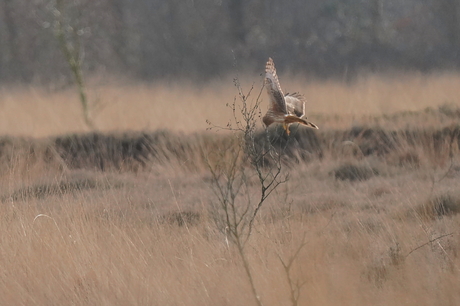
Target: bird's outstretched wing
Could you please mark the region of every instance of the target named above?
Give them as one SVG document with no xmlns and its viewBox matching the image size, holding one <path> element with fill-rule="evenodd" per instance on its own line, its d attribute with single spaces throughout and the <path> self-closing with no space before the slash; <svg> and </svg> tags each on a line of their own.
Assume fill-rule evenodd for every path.
<svg viewBox="0 0 460 306">
<path fill-rule="evenodd" d="M 293 93 L 291 94 L 287 93 L 284 97 L 288 115 L 289 114 L 294 114 L 300 118 L 304 117 L 305 115 L 305 106 L 306 100 L 304 96 L 298 93 Z"/>
<path fill-rule="evenodd" d="M 266 64 L 265 75 L 265 85 L 267 89 L 268 94 L 270 98 L 270 107 L 274 113 L 280 113 L 287 114 L 287 112 L 284 94 L 283 94 L 277 75 L 275 66 L 272 58 L 269 58 Z"/>
</svg>

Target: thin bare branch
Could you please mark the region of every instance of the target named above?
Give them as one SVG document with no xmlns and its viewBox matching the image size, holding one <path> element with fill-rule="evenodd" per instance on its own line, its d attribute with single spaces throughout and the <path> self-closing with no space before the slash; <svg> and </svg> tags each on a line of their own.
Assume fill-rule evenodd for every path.
<svg viewBox="0 0 460 306">
<path fill-rule="evenodd" d="M 447 236 L 451 236 L 455 233 L 449 233 L 437 237 L 428 241 L 429 242 L 424 243 L 413 249 L 407 254 L 405 255 L 405 259 L 406 258 L 411 254 L 417 250 L 431 243 L 443 238 Z"/>
</svg>

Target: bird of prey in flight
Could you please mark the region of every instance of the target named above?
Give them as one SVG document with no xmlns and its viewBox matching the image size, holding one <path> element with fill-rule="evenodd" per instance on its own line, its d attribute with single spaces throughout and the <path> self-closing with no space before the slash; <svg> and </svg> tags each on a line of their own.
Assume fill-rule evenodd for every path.
<svg viewBox="0 0 460 306">
<path fill-rule="evenodd" d="M 275 66 L 272 58 L 269 58 L 266 64 L 265 73 L 265 81 L 264 81 L 270 100 L 269 109 L 263 118 L 263 122 L 267 127 L 273 123 L 282 123 L 285 130 L 288 135 L 290 134 L 289 126 L 293 123 L 298 123 L 317 130 L 319 128 L 313 123 L 306 120 L 305 111 L 305 98 L 299 93 L 288 94 L 284 95 L 278 79 Z"/>
</svg>

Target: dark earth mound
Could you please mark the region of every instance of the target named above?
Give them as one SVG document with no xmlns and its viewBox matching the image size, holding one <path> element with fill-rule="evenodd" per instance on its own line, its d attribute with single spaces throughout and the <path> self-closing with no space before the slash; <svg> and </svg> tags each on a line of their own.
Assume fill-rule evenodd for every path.
<svg viewBox="0 0 460 306">
<path fill-rule="evenodd" d="M 162 130 L 153 132 L 133 132 L 120 134 L 96 133 L 66 135 L 42 140 L 8 137 L 0 137 L 0 166 L 7 170 L 11 168 L 15 161 L 22 160 L 29 164 L 43 161 L 50 164 L 57 161 L 61 166 L 71 169 L 87 169 L 103 171 L 139 171 L 154 163 L 166 164 L 176 160 L 185 166 L 202 162 L 207 152 L 220 150 L 232 142 L 229 134 L 200 134 L 186 135 Z M 345 143 L 352 143 L 356 150 L 363 156 L 375 155 L 384 158 L 391 153 L 399 152 L 402 157 L 406 156 L 411 149 L 417 148 L 418 152 L 425 152 L 436 162 L 441 156 L 448 157 L 458 151 L 460 134 L 460 126 L 454 126 L 437 129 L 386 130 L 379 128 L 354 127 L 348 130 L 315 130 L 291 126 L 291 136 L 287 135 L 280 126 L 256 133 L 254 140 L 256 151 L 264 153 L 271 144 L 282 158 L 291 162 L 307 162 L 326 157 L 339 159 L 341 150 Z"/>
</svg>

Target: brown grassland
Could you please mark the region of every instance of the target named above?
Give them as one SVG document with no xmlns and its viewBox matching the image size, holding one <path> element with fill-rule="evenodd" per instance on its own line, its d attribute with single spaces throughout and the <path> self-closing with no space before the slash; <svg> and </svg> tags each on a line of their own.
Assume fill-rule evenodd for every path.
<svg viewBox="0 0 460 306">
<path fill-rule="evenodd" d="M 216 199 L 207 163 L 216 163 L 234 149 L 234 133 L 207 129 L 206 120 L 224 127 L 233 115 L 226 105 L 233 102 L 237 93 L 230 79 L 198 88 L 189 84 L 100 84 L 91 86 L 92 115 L 97 131 L 90 131 L 84 126 L 78 101 L 73 88 L 56 91 L 41 88 L 5 87 L 0 90 L 0 196 L 0 305 L 254 305 L 255 301 L 239 255 L 223 228 L 219 227 L 213 209 Z M 255 220 L 254 229 L 244 249 L 262 305 L 295 305 L 290 290 L 299 295 L 297 305 L 460 305 L 460 154 L 460 74 L 441 73 L 429 75 L 366 76 L 349 85 L 334 81 L 289 80 L 287 76 L 280 77 L 286 90 L 299 90 L 308 97 L 308 118 L 321 128 L 317 132 L 294 127 L 289 139 L 275 127 L 268 131 L 279 136 L 279 146 L 286 149 L 281 174 L 290 176 L 267 199 Z M 249 177 L 238 200 L 242 203 L 261 193 L 256 179 Z M 257 81 L 248 101 L 256 99 L 262 82 Z M 291 260 L 292 266 L 288 275 L 281 262 Z M 262 92 L 262 112 L 266 109 L 266 94 Z M 246 93 L 252 82 L 242 81 Z M 265 134 L 259 119 L 259 133 Z"/>
</svg>

